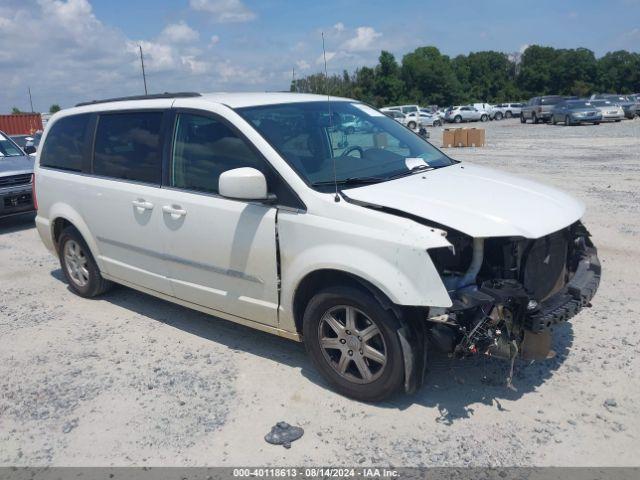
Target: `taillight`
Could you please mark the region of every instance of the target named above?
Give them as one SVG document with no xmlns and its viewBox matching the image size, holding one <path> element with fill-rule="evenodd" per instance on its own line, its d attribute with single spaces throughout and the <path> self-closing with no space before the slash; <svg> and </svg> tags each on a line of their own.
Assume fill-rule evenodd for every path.
<svg viewBox="0 0 640 480">
<path fill-rule="evenodd" d="M 32 188 L 32 198 L 35 211 L 36 209 L 37 211 L 38 207 L 36 193 L 35 173 L 33 173 L 31 178 Z"/>
</svg>

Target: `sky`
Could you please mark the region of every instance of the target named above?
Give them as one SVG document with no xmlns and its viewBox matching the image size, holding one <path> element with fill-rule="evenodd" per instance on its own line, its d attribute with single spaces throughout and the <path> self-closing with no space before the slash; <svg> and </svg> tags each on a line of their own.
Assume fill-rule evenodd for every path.
<svg viewBox="0 0 640 480">
<path fill-rule="evenodd" d="M 28 92 L 30 86 L 35 111 L 47 111 L 54 102 L 66 108 L 80 101 L 144 93 L 137 46 L 143 47 L 149 92 L 180 91 L 259 91 L 288 90 L 294 69 L 298 77 L 323 70 L 321 31 L 325 34 L 329 74 L 376 63 L 381 49 L 389 50 L 398 58 L 420 46 L 433 45 L 449 56 L 484 50 L 496 50 L 508 53 L 521 51 L 532 43 L 560 48 L 587 47 L 600 56 L 609 51 L 622 49 L 640 51 L 640 0 L 441 0 L 437 1 L 371 0 L 61 0 L 0 0 L 0 113 L 8 113 L 13 106 L 30 111 Z"/>
</svg>

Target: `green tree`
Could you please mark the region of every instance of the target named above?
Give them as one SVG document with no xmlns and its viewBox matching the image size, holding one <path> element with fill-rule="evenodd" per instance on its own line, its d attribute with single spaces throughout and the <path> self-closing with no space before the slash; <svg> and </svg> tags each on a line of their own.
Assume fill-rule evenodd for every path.
<svg viewBox="0 0 640 480">
<path fill-rule="evenodd" d="M 624 93 L 633 93 L 640 92 L 640 53 L 634 53 L 623 51 L 619 51 L 609 52 L 597 61 L 597 85 L 601 92 Z"/>
<path fill-rule="evenodd" d="M 10 113 L 15 114 L 19 114 L 23 113 L 19 108 L 14 106 L 13 108 L 12 106 L 12 112 Z"/>
<path fill-rule="evenodd" d="M 455 74 L 449 57 L 441 54 L 437 47 L 419 47 L 415 51 L 404 56 L 402 61 L 401 74 L 409 95 L 415 103 L 449 105 L 460 97 L 460 84 Z"/>
<path fill-rule="evenodd" d="M 557 58 L 557 50 L 551 47 L 545 47 L 534 45 L 528 47 L 523 53 L 521 59 L 520 70 L 517 81 L 519 87 L 525 97 L 529 97 L 537 95 L 552 94 L 556 93 L 555 87 L 552 83 L 552 66 Z"/>
<path fill-rule="evenodd" d="M 52 104 L 49 109 L 49 113 L 53 114 L 61 110 L 61 107 L 57 104 Z"/>
<path fill-rule="evenodd" d="M 404 88 L 404 84 L 400 76 L 400 68 L 392 54 L 386 51 L 382 51 L 379 58 L 379 62 L 375 69 L 374 87 L 375 103 L 378 105 L 387 105 L 393 103 L 397 103 L 403 95 Z"/>
</svg>

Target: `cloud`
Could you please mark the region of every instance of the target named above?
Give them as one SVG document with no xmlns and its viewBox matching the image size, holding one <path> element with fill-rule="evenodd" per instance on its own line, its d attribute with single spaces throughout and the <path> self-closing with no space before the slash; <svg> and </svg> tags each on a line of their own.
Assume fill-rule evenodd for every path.
<svg viewBox="0 0 640 480">
<path fill-rule="evenodd" d="M 210 38 L 209 46 L 211 47 L 216 45 L 219 43 L 220 39 L 221 38 L 217 35 L 212 35 Z"/>
<path fill-rule="evenodd" d="M 373 27 L 365 26 L 356 28 L 356 36 L 343 43 L 343 48 L 348 51 L 354 52 L 371 50 L 376 48 L 376 40 L 383 35 L 378 32 L 377 33 Z"/>
<path fill-rule="evenodd" d="M 529 48 L 530 44 L 523 44 L 519 49 L 519 53 L 522 54 L 526 51 L 527 48 Z"/>
<path fill-rule="evenodd" d="M 337 56 L 337 52 L 331 51 L 326 51 L 326 54 L 322 54 L 320 54 L 318 58 L 316 60 L 316 64 L 321 65 L 323 65 L 325 60 L 325 55 L 326 55 L 326 62 L 328 63 Z"/>
<path fill-rule="evenodd" d="M 332 28 L 338 32 L 340 32 L 344 31 L 345 27 L 343 23 L 341 22 L 337 22 Z"/>
<path fill-rule="evenodd" d="M 190 0 L 189 4 L 192 10 L 210 13 L 215 21 L 222 23 L 239 22 L 245 22 L 250 21 L 256 18 L 256 14 L 243 4 L 242 0 Z"/>
<path fill-rule="evenodd" d="M 199 33 L 188 25 L 183 21 L 167 25 L 161 34 L 161 37 L 167 41 L 175 43 L 189 43 L 197 41 L 199 38 Z"/>
<path fill-rule="evenodd" d="M 299 60 L 296 62 L 296 66 L 297 66 L 299 70 L 306 70 L 310 68 L 310 64 L 307 61 L 303 60 Z"/>
</svg>

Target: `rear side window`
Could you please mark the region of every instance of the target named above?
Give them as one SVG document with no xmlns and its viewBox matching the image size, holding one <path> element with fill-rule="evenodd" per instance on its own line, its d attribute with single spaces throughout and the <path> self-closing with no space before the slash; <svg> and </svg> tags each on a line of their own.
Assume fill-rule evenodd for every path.
<svg viewBox="0 0 640 480">
<path fill-rule="evenodd" d="M 157 184 L 161 184 L 161 128 L 163 112 L 128 112 L 127 113 L 105 114 L 100 115 L 96 131 L 94 152 L 93 169 L 93 174 L 115 178 Z"/>
<path fill-rule="evenodd" d="M 83 114 L 62 118 L 54 123 L 46 138 L 40 157 L 40 166 L 55 168 L 70 171 L 82 171 L 85 141 L 88 126 L 90 119 L 90 114 Z"/>
<path fill-rule="evenodd" d="M 175 187 L 211 193 L 218 193 L 218 182 L 220 174 L 231 169 L 243 167 L 251 167 L 260 170 L 269 179 L 269 172 L 262 159 L 258 158 L 248 145 L 223 123 L 213 118 L 185 113 L 178 115 L 175 131 L 171 177 L 171 185 Z"/>
</svg>

